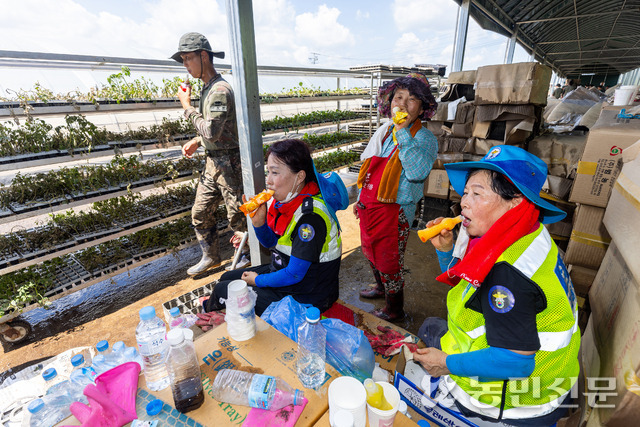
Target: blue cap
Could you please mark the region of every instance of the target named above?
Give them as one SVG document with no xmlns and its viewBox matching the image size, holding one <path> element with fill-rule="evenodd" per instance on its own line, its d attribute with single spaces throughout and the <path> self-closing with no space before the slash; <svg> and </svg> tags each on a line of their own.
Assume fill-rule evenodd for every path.
<svg viewBox="0 0 640 427">
<path fill-rule="evenodd" d="M 148 320 L 153 318 L 156 314 L 155 309 L 153 306 L 148 306 L 141 309 L 140 308 L 139 315 L 140 319 L 144 321 L 144 320 Z"/>
<path fill-rule="evenodd" d="M 71 358 L 71 365 L 75 367 L 81 365 L 83 362 L 84 364 L 84 356 L 81 354 L 77 354 Z"/>
<path fill-rule="evenodd" d="M 180 315 L 180 311 L 179 307 L 174 307 L 170 309 L 170 314 L 172 317 L 176 317 L 176 316 Z"/>
<path fill-rule="evenodd" d="M 106 351 L 109 347 L 109 344 L 107 340 L 100 340 L 96 345 L 96 349 L 100 352 Z"/>
<path fill-rule="evenodd" d="M 147 415 L 152 416 L 156 415 L 161 412 L 164 403 L 162 400 L 158 399 L 153 399 L 148 405 L 147 403 L 146 409 Z"/>
<path fill-rule="evenodd" d="M 522 192 L 523 196 L 536 205 L 540 211 L 540 221 L 544 224 L 550 224 L 561 220 L 565 217 L 566 213 L 540 197 L 540 192 L 546 180 L 548 171 L 547 166 L 543 161 L 534 155 L 516 146 L 500 145 L 492 148 L 481 161 L 444 164 L 452 186 L 459 195 L 463 195 L 468 172 L 473 169 L 486 169 L 496 171 L 504 175 Z"/>
<path fill-rule="evenodd" d="M 57 376 L 57 372 L 55 368 L 49 368 L 43 372 L 42 377 L 46 380 L 44 381 L 48 381 L 56 377 Z"/>
<path fill-rule="evenodd" d="M 320 312 L 318 308 L 312 306 L 307 309 L 306 313 L 306 317 L 307 321 L 314 322 L 318 321 L 320 318 Z"/>
<path fill-rule="evenodd" d="M 29 403 L 27 408 L 30 413 L 35 413 L 41 410 L 44 406 L 44 401 L 41 399 L 36 399 Z"/>
</svg>

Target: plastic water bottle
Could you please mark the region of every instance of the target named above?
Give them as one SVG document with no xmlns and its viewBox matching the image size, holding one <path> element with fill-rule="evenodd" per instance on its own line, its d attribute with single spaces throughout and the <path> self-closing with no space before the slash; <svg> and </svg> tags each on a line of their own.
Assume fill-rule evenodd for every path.
<svg viewBox="0 0 640 427">
<path fill-rule="evenodd" d="M 304 397 L 303 391 L 291 388 L 284 380 L 276 377 L 228 369 L 221 369 L 217 375 L 212 386 L 212 395 L 216 401 L 276 411 L 289 405 L 302 405 Z"/>
<path fill-rule="evenodd" d="M 64 412 L 41 399 L 36 399 L 28 404 L 27 409 L 29 413 L 29 427 L 50 427 L 63 420 L 66 416 Z"/>
<path fill-rule="evenodd" d="M 111 369 L 116 366 L 102 354 L 98 354 L 93 358 L 92 367 L 96 373 L 98 375 Z"/>
<path fill-rule="evenodd" d="M 144 368 L 144 363 L 143 359 L 136 349 L 132 347 L 127 347 L 124 352 L 124 356 L 126 360 L 126 362 L 135 362 L 139 364 L 141 369 L 140 375 L 141 374 L 143 374 Z"/>
<path fill-rule="evenodd" d="M 121 364 L 126 362 L 125 358 L 124 353 L 126 346 L 123 341 L 119 341 L 113 344 L 112 351 L 110 355 L 111 361 L 117 366 Z"/>
<path fill-rule="evenodd" d="M 179 307 L 174 307 L 170 309 L 170 313 L 171 319 L 169 325 L 170 329 L 172 329 L 180 327 L 184 327 L 184 320 L 180 312 L 180 311 Z"/>
<path fill-rule="evenodd" d="M 75 401 L 83 399 L 82 391 L 73 383 L 57 375 L 57 372 L 55 368 L 49 368 L 43 372 L 42 376 L 45 380 L 46 396 L 50 396 L 51 402 L 48 403 L 54 403 L 53 400 L 61 406 L 68 406 Z"/>
<path fill-rule="evenodd" d="M 91 366 L 87 366 L 83 354 L 77 354 L 71 358 L 71 363 L 74 368 L 70 375 L 70 380 L 78 390 L 83 391 L 86 385 L 93 384 L 97 375 L 96 371 Z M 86 397 L 81 393 L 81 401 L 86 401 Z"/>
<path fill-rule="evenodd" d="M 317 389 L 323 384 L 325 377 L 326 337 L 326 332 L 320 321 L 320 312 L 318 308 L 314 307 L 309 307 L 306 313 L 306 322 L 301 325 L 298 329 L 298 346 L 297 361 L 296 365 L 297 369 L 297 375 L 304 387 L 313 389 Z"/>
<path fill-rule="evenodd" d="M 157 391 L 165 388 L 169 385 L 170 381 L 166 367 L 165 362 L 168 346 L 165 340 L 166 331 L 166 327 L 163 321 L 156 316 L 154 307 L 150 306 L 141 309 L 139 313 L 140 321 L 136 329 L 136 338 L 139 352 L 143 359 L 144 363 L 144 373 L 147 387 L 152 391 Z"/>
<path fill-rule="evenodd" d="M 102 355 L 106 356 L 111 353 L 111 348 L 110 350 L 109 344 L 107 340 L 100 340 L 96 345 L 96 350 L 97 348 L 98 355 Z"/>
<path fill-rule="evenodd" d="M 183 413 L 199 408 L 204 401 L 204 397 L 198 360 L 195 352 L 188 341 L 185 340 L 184 329 L 179 327 L 169 331 L 167 335 L 170 347 L 167 360 L 167 368 L 171 382 L 171 386 L 175 407 L 179 411 Z"/>
</svg>

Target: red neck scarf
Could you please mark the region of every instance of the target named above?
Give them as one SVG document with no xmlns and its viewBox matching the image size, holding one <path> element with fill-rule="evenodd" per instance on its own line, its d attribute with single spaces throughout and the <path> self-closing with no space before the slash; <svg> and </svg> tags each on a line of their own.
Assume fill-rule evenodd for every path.
<svg viewBox="0 0 640 427">
<path fill-rule="evenodd" d="M 302 203 L 305 198 L 309 196 L 313 196 L 319 193 L 319 188 L 316 182 L 308 182 L 302 189 L 298 195 L 292 200 L 286 203 L 280 203 L 274 200 L 270 205 L 267 211 L 267 223 L 270 229 L 280 236 L 283 236 L 296 210 Z"/>
<path fill-rule="evenodd" d="M 465 257 L 450 269 L 438 276 L 435 280 L 454 286 L 458 284 L 459 280 L 464 279 L 476 287 L 480 286 L 500 255 L 511 245 L 537 228 L 539 217 L 539 211 L 535 205 L 524 197 L 519 205 L 508 211 L 493 224 L 486 234 L 477 239 L 472 245 L 470 241 Z"/>
</svg>

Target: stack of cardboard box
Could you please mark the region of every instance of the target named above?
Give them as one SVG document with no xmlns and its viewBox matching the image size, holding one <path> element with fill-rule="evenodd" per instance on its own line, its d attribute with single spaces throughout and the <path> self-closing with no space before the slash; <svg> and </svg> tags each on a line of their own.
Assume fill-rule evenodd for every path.
<svg viewBox="0 0 640 427">
<path fill-rule="evenodd" d="M 588 425 L 626 426 L 637 425 L 640 414 L 640 380 L 637 376 L 640 372 L 640 270 L 638 242 L 640 237 L 640 140 L 623 151 L 621 157 L 625 165 L 616 172 L 617 178 L 609 191 L 611 196 L 604 215 L 604 223 L 612 241 L 601 264 L 589 293 L 589 299 L 592 312 L 583 341 L 581 353 L 585 379 L 583 383 L 586 391 L 591 398 L 583 402 L 584 411 L 583 420 L 588 418 Z"/>
<path fill-rule="evenodd" d="M 523 147 L 526 140 L 537 128 L 541 121 L 542 109 L 547 101 L 547 96 L 551 75 L 551 68 L 535 62 L 486 66 L 477 69 L 475 98 L 476 110 L 472 133 L 474 140 L 473 153 L 481 155 L 486 154 L 493 146 L 502 144 L 517 145 Z"/>
<path fill-rule="evenodd" d="M 610 234 L 603 222 L 606 207 L 619 174 L 622 168 L 622 154 L 640 138 L 640 120 L 618 118 L 621 107 L 610 106 L 604 107 L 597 122 L 590 130 L 585 148 L 577 168 L 577 174 L 568 200 L 577 204 L 573 222 L 573 226 L 565 257 L 565 263 L 571 266 L 572 279 L 578 293 L 586 293 L 601 264 L 611 240 Z"/>
</svg>

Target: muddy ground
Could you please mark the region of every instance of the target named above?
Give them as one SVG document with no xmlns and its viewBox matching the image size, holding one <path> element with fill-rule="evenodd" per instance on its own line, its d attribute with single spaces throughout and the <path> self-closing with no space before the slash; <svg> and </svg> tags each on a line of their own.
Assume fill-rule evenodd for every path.
<svg viewBox="0 0 640 427">
<path fill-rule="evenodd" d="M 2 345 L 0 372 L 11 369 L 15 371 L 74 347 L 95 345 L 99 340 L 106 339 L 112 342 L 123 340 L 128 346 L 135 345 L 135 328 L 138 322 L 138 311 L 145 306 L 153 305 L 158 313 L 162 313 L 162 303 L 215 280 L 222 274 L 223 270 L 219 269 L 201 277 L 193 278 L 186 276 L 187 267 L 197 262 L 200 255 L 196 246 L 182 251 L 176 256 L 168 256 L 56 301 L 52 310 L 37 309 L 28 313 L 28 321 L 38 323 L 33 325 L 34 331 L 26 340 L 17 345 Z M 414 230 L 410 236 L 405 258 L 405 309 L 408 317 L 398 325 L 415 334 L 424 318 L 430 316 L 446 317 L 445 297 L 449 287 L 434 280 L 440 270 L 433 246 L 419 241 Z M 361 300 L 357 292 L 363 287 L 373 282 L 373 275 L 361 251 L 358 225 L 350 207 L 338 214 L 343 230 L 343 256 L 340 275 L 340 299 L 368 311 L 383 306 L 384 300 Z M 227 248 L 223 255 L 230 261 L 233 254 L 227 244 Z"/>
</svg>

